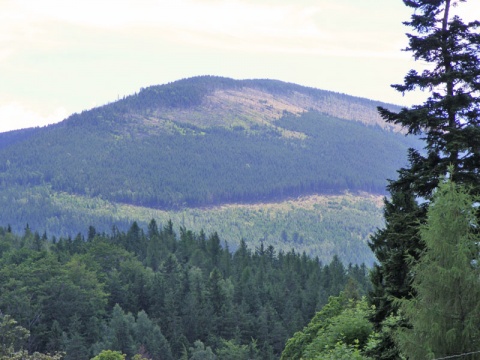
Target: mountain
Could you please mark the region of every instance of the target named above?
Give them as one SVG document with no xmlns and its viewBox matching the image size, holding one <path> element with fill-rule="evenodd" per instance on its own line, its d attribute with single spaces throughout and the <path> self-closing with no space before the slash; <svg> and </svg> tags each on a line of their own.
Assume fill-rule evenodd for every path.
<svg viewBox="0 0 480 360">
<path fill-rule="evenodd" d="M 125 229 L 139 208 L 180 213 L 230 204 L 280 203 L 287 200 L 318 194 L 336 196 L 346 194 L 376 194 L 375 204 L 384 192 L 387 178 L 395 178 L 395 171 L 406 162 L 406 148 L 420 146 L 418 140 L 407 137 L 382 121 L 375 110 L 378 105 L 396 109 L 392 105 L 273 80 L 236 80 L 218 77 L 202 76 L 146 88 L 121 100 L 71 116 L 60 123 L 46 127 L 0 134 L 0 219 L 17 230 L 29 223 L 32 228 L 58 235 L 74 235 L 92 224 L 107 232 L 109 223 Z M 355 230 L 351 236 L 364 250 L 368 232 Z M 129 215 L 116 218 L 114 209 L 126 207 L 138 209 Z M 319 255 L 321 251 L 303 247 L 312 255 Z M 332 243 L 331 239 L 315 239 L 324 243 Z M 330 244 L 331 252 L 342 245 Z"/>
</svg>

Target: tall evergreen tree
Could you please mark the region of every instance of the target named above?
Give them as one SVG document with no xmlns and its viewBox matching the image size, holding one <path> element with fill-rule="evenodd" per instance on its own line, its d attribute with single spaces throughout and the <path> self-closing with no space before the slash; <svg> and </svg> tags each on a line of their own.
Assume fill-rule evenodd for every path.
<svg viewBox="0 0 480 360">
<path fill-rule="evenodd" d="M 112 317 L 109 323 L 109 329 L 104 335 L 106 341 L 107 349 L 117 350 L 131 358 L 135 353 L 135 344 L 134 339 L 135 321 L 134 317 L 129 313 L 126 314 L 119 305 L 116 304 L 112 312 Z"/>
<path fill-rule="evenodd" d="M 74 316 L 72 322 L 69 327 L 69 334 L 63 334 L 65 335 L 63 340 L 66 353 L 65 360 L 80 360 L 88 358 L 89 352 L 83 335 L 81 332 L 81 320 L 78 316 Z"/>
<path fill-rule="evenodd" d="M 138 315 L 134 328 L 136 347 L 137 352 L 143 348 L 152 358 L 157 359 L 173 360 L 171 352 L 170 346 L 166 339 L 162 333 L 160 327 L 152 322 L 143 309 Z"/>
<path fill-rule="evenodd" d="M 442 358 L 477 351 L 480 344 L 480 330 L 478 326 L 480 319 L 480 307 L 478 303 L 480 296 L 480 288 L 478 281 L 480 275 L 479 256 L 479 236 L 476 230 L 478 224 L 473 204 L 475 199 L 463 188 L 450 181 L 441 184 L 428 211 L 427 222 L 421 229 L 421 238 L 425 245 L 425 249 L 413 266 L 414 277 L 412 285 L 416 295 L 411 299 L 399 299 L 400 308 L 411 326 L 407 328 L 402 327 L 398 331 L 398 342 L 403 354 L 412 359 Z M 480 360 L 480 354 L 472 355 L 468 358 Z"/>
<path fill-rule="evenodd" d="M 423 248 L 418 235 L 419 225 L 425 221 L 426 209 L 440 178 L 446 174 L 449 165 L 453 165 L 453 179 L 460 184 L 470 184 L 472 193 L 480 193 L 480 154 L 478 150 L 480 143 L 480 38 L 478 21 L 466 23 L 456 16 L 451 16 L 454 0 L 403 0 L 405 5 L 413 9 L 411 20 L 404 23 L 413 29 L 413 34 L 407 34 L 410 43 L 406 50 L 412 52 L 414 58 L 428 65 L 421 73 L 415 70 L 408 71 L 403 83 L 391 86 L 402 93 L 417 90 L 428 90 L 429 98 L 422 104 L 403 109 L 397 113 L 379 107 L 380 115 L 388 122 L 399 125 L 410 134 L 419 136 L 425 140 L 425 152 L 409 149 L 409 165 L 398 171 L 398 179 L 390 182 L 388 188 L 392 196 L 385 213 L 386 227 L 375 234 L 370 244 L 379 262 L 372 274 L 373 289 L 370 300 L 377 307 L 373 319 L 378 331 L 387 317 L 396 313 L 397 309 L 391 302 L 392 297 L 410 297 L 414 292 L 410 285 L 410 267 L 405 261 L 405 256 L 419 254 Z M 376 358 L 393 359 L 398 358 L 398 353 L 392 347 L 391 338 L 387 336 L 380 341 L 373 354 Z M 414 203 L 421 197 L 426 202 L 420 206 Z"/>
<path fill-rule="evenodd" d="M 428 64 L 428 68 L 419 73 L 415 70 L 410 70 L 404 79 L 404 83 L 391 86 L 402 93 L 419 89 L 429 91 L 430 95 L 423 104 L 403 109 L 398 113 L 379 107 L 379 113 L 388 122 L 400 125 L 410 134 L 419 135 L 425 140 L 425 155 L 412 148 L 409 153 L 410 168 L 399 169 L 399 179 L 389 184 L 390 190 L 413 191 L 415 195 L 430 199 L 433 190 L 438 184 L 439 178 L 446 174 L 448 165 L 452 164 L 455 182 L 476 184 L 478 192 L 480 175 L 473 170 L 480 167 L 480 157 L 478 151 L 480 143 L 480 60 L 480 46 L 479 21 L 465 23 L 457 16 L 450 16 L 454 0 L 404 0 L 405 5 L 415 9 L 410 21 L 404 23 L 413 28 L 416 34 L 408 34 L 409 46 L 406 50 L 412 52 L 415 59 Z"/>
<path fill-rule="evenodd" d="M 396 313 L 398 307 L 393 302 L 393 298 L 409 297 L 412 290 L 410 285 L 413 277 L 406 257 L 418 258 L 420 239 L 418 223 L 423 216 L 425 208 L 418 205 L 411 193 L 393 192 L 391 198 L 384 201 L 384 216 L 386 221 L 385 228 L 378 231 L 371 239 L 370 247 L 374 250 L 379 264 L 375 264 L 370 274 L 373 288 L 369 295 L 370 301 L 376 306 L 371 319 L 378 331 L 389 316 Z M 374 350 L 374 355 L 380 359 L 396 359 L 399 355 L 390 331 L 379 332 L 380 340 Z"/>
</svg>

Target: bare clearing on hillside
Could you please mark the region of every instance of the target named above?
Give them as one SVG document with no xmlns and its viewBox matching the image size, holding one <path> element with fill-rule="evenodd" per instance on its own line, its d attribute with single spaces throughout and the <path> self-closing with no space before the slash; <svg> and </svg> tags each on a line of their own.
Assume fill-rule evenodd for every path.
<svg viewBox="0 0 480 360">
<path fill-rule="evenodd" d="M 173 121 L 192 124 L 199 127 L 217 126 L 250 129 L 256 126 L 266 126 L 280 132 L 284 137 L 293 138 L 305 138 L 305 134 L 283 129 L 275 125 L 275 121 L 280 119 L 285 114 L 299 115 L 309 111 L 317 111 L 338 118 L 360 122 L 368 125 L 391 129 L 400 130 L 386 123 L 379 115 L 375 107 L 370 105 L 368 106 L 359 101 L 355 102 L 352 98 L 347 99 L 341 94 L 332 93 L 318 98 L 296 91 L 289 94 L 274 94 L 264 90 L 247 87 L 239 89 L 217 90 L 206 96 L 200 105 L 189 108 L 160 108 L 149 119 L 150 126 L 154 126 L 155 120 L 159 123 L 167 121 Z"/>
</svg>

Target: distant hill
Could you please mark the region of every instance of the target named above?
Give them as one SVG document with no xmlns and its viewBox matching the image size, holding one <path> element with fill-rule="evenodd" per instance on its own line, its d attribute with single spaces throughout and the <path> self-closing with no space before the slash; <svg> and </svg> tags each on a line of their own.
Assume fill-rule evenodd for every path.
<svg viewBox="0 0 480 360">
<path fill-rule="evenodd" d="M 11 131 L 2 133 L 0 133 L 0 150 L 4 148 L 6 148 L 18 142 L 21 142 L 26 140 L 31 136 L 37 134 L 38 128 L 27 128 L 29 129 L 24 129 Z"/>
<path fill-rule="evenodd" d="M 16 228 L 24 227 L 29 221 L 55 234 L 75 233 L 79 231 L 78 224 L 60 223 L 62 208 L 53 206 L 55 197 L 68 195 L 105 201 L 109 203 L 174 211 L 239 203 L 278 202 L 288 199 L 315 194 L 337 195 L 345 192 L 383 194 L 387 178 L 395 178 L 395 170 L 405 163 L 407 147 L 419 147 L 418 141 L 404 136 L 381 120 L 376 111 L 376 105 L 396 107 L 369 100 L 272 80 L 240 80 L 205 76 L 181 80 L 170 84 L 149 87 L 113 103 L 71 116 L 60 123 L 46 127 L 0 134 L 0 219 Z M 96 222 L 86 208 L 82 220 Z M 23 207 L 18 198 L 27 199 Z M 42 221 L 42 214 L 50 216 Z"/>
</svg>

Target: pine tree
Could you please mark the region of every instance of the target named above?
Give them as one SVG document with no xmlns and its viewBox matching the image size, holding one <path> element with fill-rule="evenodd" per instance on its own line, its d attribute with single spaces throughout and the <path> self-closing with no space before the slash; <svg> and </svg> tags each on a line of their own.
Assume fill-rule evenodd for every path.
<svg viewBox="0 0 480 360">
<path fill-rule="evenodd" d="M 418 234 L 420 224 L 425 222 L 426 210 L 439 181 L 446 173 L 449 165 L 453 165 L 453 178 L 457 183 L 470 185 L 472 193 L 480 193 L 480 126 L 480 46 L 479 21 L 464 23 L 458 16 L 451 16 L 454 0 L 403 0 L 405 5 L 413 9 L 411 20 L 404 23 L 413 29 L 413 34 L 407 34 L 409 41 L 408 51 L 412 52 L 414 59 L 428 65 L 421 73 L 414 70 L 409 71 L 400 85 L 391 85 L 401 93 L 417 90 L 427 90 L 430 96 L 423 104 L 405 108 L 397 113 L 379 107 L 380 114 L 386 121 L 401 126 L 408 134 L 419 136 L 425 140 L 425 152 L 409 149 L 409 166 L 398 170 L 398 179 L 390 182 L 388 188 L 392 196 L 392 200 L 386 202 L 386 227 L 374 234 L 370 245 L 379 262 L 372 273 L 373 290 L 370 296 L 371 302 L 377 307 L 372 319 L 378 331 L 389 316 L 396 314 L 397 307 L 391 303 L 392 297 L 411 297 L 414 292 L 410 285 L 410 266 L 405 260 L 405 255 L 416 256 L 424 249 Z M 381 359 L 398 359 L 398 353 L 392 347 L 392 338 L 385 336 L 371 355 Z M 425 201 L 422 205 L 415 204 L 419 198 Z"/>
<path fill-rule="evenodd" d="M 412 279 L 407 257 L 418 258 L 420 244 L 419 221 L 424 215 L 425 209 L 417 204 L 412 194 L 407 193 L 395 192 L 390 200 L 384 199 L 384 216 L 386 221 L 385 228 L 377 231 L 371 239 L 370 246 L 375 252 L 379 264 L 375 264 L 370 274 L 373 286 L 373 290 L 369 294 L 369 302 L 376 306 L 371 319 L 377 330 L 380 331 L 384 321 L 392 314 L 396 314 L 398 307 L 393 302 L 393 298 L 409 297 L 412 291 L 410 284 Z M 379 334 L 380 338 L 373 354 L 379 359 L 396 359 L 399 355 L 390 332 L 384 331 Z"/>
<path fill-rule="evenodd" d="M 412 149 L 409 153 L 410 168 L 399 169 L 399 179 L 389 184 L 390 189 L 401 191 L 412 190 L 416 195 L 429 199 L 440 178 L 446 174 L 448 165 L 453 165 L 454 180 L 460 183 L 476 184 L 478 192 L 480 175 L 474 171 L 480 166 L 480 158 L 478 150 L 480 143 L 480 56 L 480 35 L 477 30 L 480 26 L 480 22 L 476 21 L 466 24 L 457 16 L 451 17 L 450 13 L 453 5 L 453 0 L 404 0 L 405 5 L 415 9 L 410 21 L 404 23 L 412 27 L 416 34 L 408 34 L 409 46 L 406 50 L 412 52 L 415 59 L 429 64 L 429 68 L 420 73 L 415 70 L 410 70 L 404 79 L 404 83 L 391 86 L 402 93 L 419 89 L 429 91 L 430 96 L 423 104 L 403 109 L 398 113 L 380 107 L 379 112 L 386 121 L 399 125 L 410 134 L 419 135 L 425 140 L 426 155 Z"/>
<path fill-rule="evenodd" d="M 134 335 L 134 327 L 135 321 L 133 317 L 129 312 L 127 315 L 119 305 L 115 305 L 112 312 L 112 317 L 109 324 L 109 334 L 105 334 L 105 335 L 109 341 L 108 348 L 119 351 L 130 357 L 134 355 L 135 351 L 135 345 L 133 337 Z"/>
<path fill-rule="evenodd" d="M 78 360 L 87 359 L 89 351 L 85 342 L 85 338 L 81 332 L 81 322 L 79 317 L 75 315 L 73 318 L 68 331 L 69 332 L 68 336 L 64 332 L 64 337 L 63 341 L 66 353 L 65 360 Z"/>
<path fill-rule="evenodd" d="M 169 360 L 173 359 L 171 352 L 170 346 L 166 339 L 162 333 L 160 327 L 152 322 L 146 313 L 142 310 L 138 315 L 134 328 L 136 347 L 137 352 L 142 349 L 149 354 L 152 358 Z"/>
<path fill-rule="evenodd" d="M 444 357 L 477 351 L 480 344 L 480 330 L 478 326 L 480 319 L 480 307 L 478 303 L 480 296 L 480 288 L 478 281 L 480 274 L 480 267 L 478 262 L 480 237 L 476 230 L 478 226 L 474 206 L 474 198 L 462 187 L 457 186 L 451 180 L 440 185 L 429 208 L 426 225 L 421 228 L 421 237 L 426 249 L 422 252 L 419 260 L 414 262 L 413 269 L 414 277 L 412 285 L 416 295 L 411 299 L 399 299 L 400 308 L 411 326 L 399 328 L 398 342 L 403 354 L 410 359 L 424 359 Z M 470 359 L 480 359 L 480 354 L 478 354 Z"/>
</svg>

